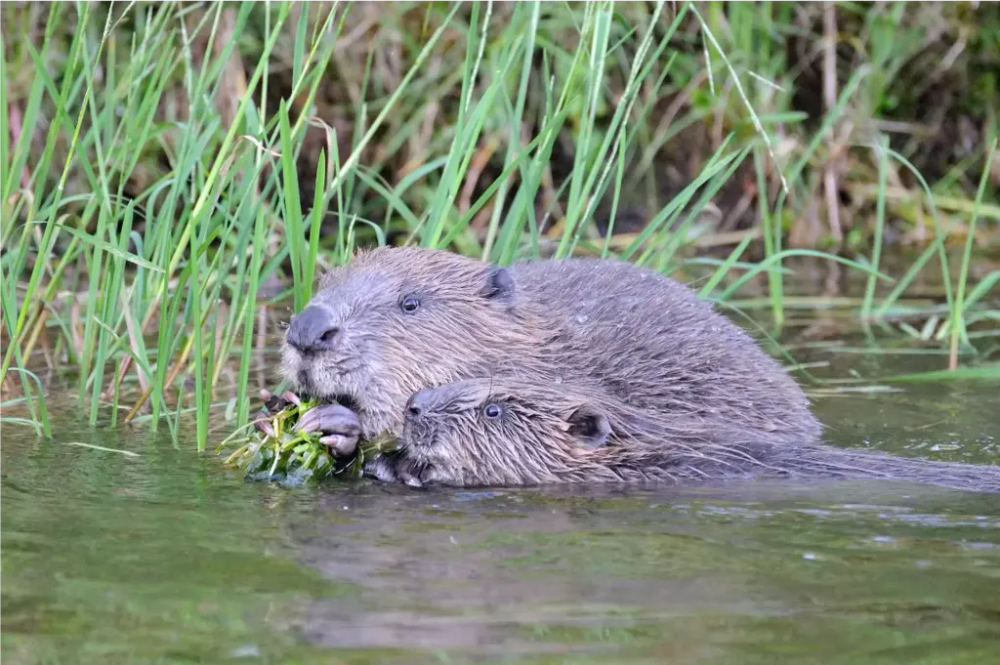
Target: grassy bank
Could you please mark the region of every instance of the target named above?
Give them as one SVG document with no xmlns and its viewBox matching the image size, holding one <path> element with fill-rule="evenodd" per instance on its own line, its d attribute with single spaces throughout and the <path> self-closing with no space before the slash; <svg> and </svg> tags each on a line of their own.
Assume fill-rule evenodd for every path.
<svg viewBox="0 0 1000 665">
<path fill-rule="evenodd" d="M 44 389 L 27 368 L 39 363 L 72 371 L 91 424 L 110 412 L 114 425 L 138 419 L 175 432 L 184 413 L 195 412 L 200 446 L 207 445 L 209 417 L 223 371 L 238 365 L 233 417 L 244 422 L 248 412 L 247 379 L 263 305 L 290 299 L 297 309 L 309 298 L 314 277 L 364 244 L 414 242 L 507 262 L 525 255 L 611 254 L 671 273 L 693 265 L 703 268 L 697 287 L 725 307 L 761 278 L 766 284 L 764 306 L 777 331 L 785 320 L 789 258 L 819 254 L 866 279 L 865 296 L 851 309 L 869 325 L 893 313 L 924 270 L 939 270 L 944 287 L 929 338 L 949 350 L 951 367 L 971 344 L 970 327 L 997 320 L 997 269 L 969 278 L 973 249 L 997 247 L 999 167 L 996 162 L 1000 16 L 993 5 L 709 4 L 604 3 L 182 4 L 24 4 L 3 6 L 1 230 L 4 400 L 29 407 L 28 423 L 46 433 Z M 888 245 L 911 246 L 915 259 L 891 276 L 879 268 Z"/>
</svg>

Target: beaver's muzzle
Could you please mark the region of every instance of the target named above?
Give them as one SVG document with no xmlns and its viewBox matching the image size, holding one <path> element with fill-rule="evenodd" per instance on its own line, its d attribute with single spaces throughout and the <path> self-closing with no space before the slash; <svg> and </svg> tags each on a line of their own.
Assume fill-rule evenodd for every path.
<svg viewBox="0 0 1000 665">
<path fill-rule="evenodd" d="M 336 345 L 339 334 L 339 329 L 333 322 L 329 313 L 323 308 L 312 306 L 308 306 L 292 318 L 286 336 L 288 344 L 302 353 L 306 354 L 332 350 Z"/>
<path fill-rule="evenodd" d="M 430 433 L 431 425 L 429 416 L 432 412 L 433 406 L 430 402 L 432 395 L 430 390 L 421 390 L 411 396 L 407 401 L 405 407 L 402 446 L 406 448 L 420 447 L 428 444 L 431 439 Z"/>
<path fill-rule="evenodd" d="M 425 389 L 412 394 L 407 401 L 405 408 L 405 414 L 407 419 L 421 419 L 430 409 L 434 395 L 433 391 Z"/>
</svg>

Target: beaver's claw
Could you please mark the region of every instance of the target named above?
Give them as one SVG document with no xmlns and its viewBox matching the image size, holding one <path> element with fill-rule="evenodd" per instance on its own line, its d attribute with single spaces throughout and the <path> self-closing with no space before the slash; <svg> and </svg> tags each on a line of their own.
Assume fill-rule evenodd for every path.
<svg viewBox="0 0 1000 665">
<path fill-rule="evenodd" d="M 261 389 L 259 394 L 264 403 L 263 408 L 254 415 L 253 422 L 254 427 L 268 436 L 274 436 L 275 434 L 271 422 L 272 417 L 284 409 L 290 404 L 299 404 L 300 400 L 295 394 L 290 391 L 286 391 L 280 395 L 275 395 L 265 389 Z"/>
<path fill-rule="evenodd" d="M 290 391 L 285 391 L 280 395 L 276 395 L 265 389 L 261 389 L 259 394 L 264 403 L 264 408 L 261 412 L 271 415 L 275 414 L 281 411 L 291 404 L 300 404 L 301 402 L 299 397 Z"/>
<path fill-rule="evenodd" d="M 308 432 L 321 432 L 320 442 L 329 447 L 335 456 L 348 456 L 355 452 L 361 432 L 361 424 L 356 414 L 348 408 L 338 404 L 325 404 L 313 408 L 305 412 L 294 426 L 293 430 Z"/>
</svg>

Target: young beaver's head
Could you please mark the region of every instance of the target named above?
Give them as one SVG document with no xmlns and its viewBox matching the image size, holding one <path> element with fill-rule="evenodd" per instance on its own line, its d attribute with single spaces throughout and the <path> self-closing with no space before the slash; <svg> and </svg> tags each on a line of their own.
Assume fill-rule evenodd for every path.
<svg viewBox="0 0 1000 665">
<path fill-rule="evenodd" d="M 465 380 L 416 392 L 407 403 L 401 451 L 408 465 L 422 481 L 457 486 L 507 486 L 579 481 L 611 481 L 622 479 L 605 462 L 614 445 L 613 423 L 590 397 L 570 393 L 563 384 L 530 383 L 506 378 Z"/>
<path fill-rule="evenodd" d="M 382 248 L 358 254 L 349 265 L 334 269 L 323 278 L 319 290 L 303 310 L 292 319 L 284 340 L 282 372 L 298 391 L 319 397 L 337 399 L 358 411 L 364 436 L 401 431 L 403 408 L 409 395 L 422 388 L 496 371 L 512 353 L 538 346 L 517 315 L 513 280 L 508 270 L 447 252 L 417 248 Z"/>
</svg>

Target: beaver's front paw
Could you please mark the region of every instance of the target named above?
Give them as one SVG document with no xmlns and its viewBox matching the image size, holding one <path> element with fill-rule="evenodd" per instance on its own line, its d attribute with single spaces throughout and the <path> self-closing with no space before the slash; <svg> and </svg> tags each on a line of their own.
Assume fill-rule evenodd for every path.
<svg viewBox="0 0 1000 665">
<path fill-rule="evenodd" d="M 252 421 L 255 428 L 268 436 L 274 437 L 275 433 L 271 421 L 272 418 L 291 404 L 300 404 L 300 398 L 290 391 L 286 391 L 280 395 L 275 395 L 263 388 L 260 392 L 260 396 L 264 403 L 262 409 L 255 414 Z"/>
<path fill-rule="evenodd" d="M 396 471 L 395 462 L 389 458 L 389 454 L 384 454 L 378 456 L 371 460 L 365 462 L 363 469 L 364 476 L 386 483 L 395 483 L 400 481 Z"/>
<path fill-rule="evenodd" d="M 423 472 L 422 467 L 415 464 L 401 451 L 392 451 L 394 452 L 383 453 L 365 464 L 364 475 L 387 483 L 402 483 L 414 487 L 423 487 L 421 476 Z"/>
<path fill-rule="evenodd" d="M 352 455 L 356 450 L 361 431 L 361 425 L 357 415 L 349 409 L 339 404 L 327 404 L 317 406 L 305 412 L 294 426 L 293 430 L 308 432 L 317 432 L 321 433 L 320 442 L 329 447 L 333 456 L 340 457 Z"/>
</svg>

